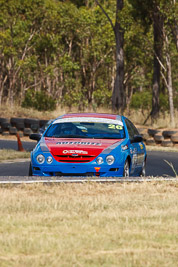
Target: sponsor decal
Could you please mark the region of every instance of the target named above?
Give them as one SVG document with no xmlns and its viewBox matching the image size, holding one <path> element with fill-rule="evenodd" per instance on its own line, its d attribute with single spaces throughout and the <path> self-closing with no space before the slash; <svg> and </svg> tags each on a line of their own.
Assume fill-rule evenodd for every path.
<svg viewBox="0 0 178 267">
<path fill-rule="evenodd" d="M 119 116 L 117 116 L 117 120 L 113 119 L 104 118 L 90 117 L 77 117 L 63 118 L 59 118 L 54 121 L 53 124 L 59 123 L 72 122 L 81 122 L 96 123 L 94 122 L 103 123 L 107 123 L 113 125 L 118 125 L 123 126 L 123 122 L 121 121 L 121 117 Z"/>
<path fill-rule="evenodd" d="M 143 144 L 141 143 L 139 143 L 140 149 L 143 149 Z"/>
<path fill-rule="evenodd" d="M 79 150 L 63 150 L 63 154 L 72 154 L 76 156 L 78 156 L 75 154 L 88 154 L 88 152 L 87 151 Z"/>
<path fill-rule="evenodd" d="M 88 145 L 101 146 L 101 143 L 91 142 L 86 142 L 74 141 L 76 142 L 70 141 L 60 141 L 62 142 L 57 142 L 56 145 Z"/>
</svg>

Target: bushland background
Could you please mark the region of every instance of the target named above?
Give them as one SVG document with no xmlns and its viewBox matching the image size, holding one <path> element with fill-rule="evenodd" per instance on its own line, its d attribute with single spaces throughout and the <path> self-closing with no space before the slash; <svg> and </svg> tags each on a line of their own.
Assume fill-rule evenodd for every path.
<svg viewBox="0 0 178 267">
<path fill-rule="evenodd" d="M 68 1 L 50 0 L 0 0 L 0 108 L 2 115 L 8 106 L 17 114 L 21 107 L 34 109 L 41 111 L 64 110 L 71 111 L 75 109 L 79 111 L 97 111 L 103 110 L 124 113 L 129 115 L 133 114 L 132 109 L 141 111 L 142 123 L 154 122 L 160 118 L 164 120 L 166 115 L 171 116 L 166 123 L 174 127 L 177 123 L 175 114 L 178 107 L 178 79 L 177 75 L 178 59 L 177 55 L 178 41 L 177 11 L 178 6 L 175 0 L 142 1 L 138 0 L 72 0 Z"/>
</svg>

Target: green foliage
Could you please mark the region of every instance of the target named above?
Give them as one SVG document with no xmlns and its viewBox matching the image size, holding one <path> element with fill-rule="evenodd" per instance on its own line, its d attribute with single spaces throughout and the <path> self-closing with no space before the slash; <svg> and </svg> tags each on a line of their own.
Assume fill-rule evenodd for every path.
<svg viewBox="0 0 178 267">
<path fill-rule="evenodd" d="M 160 109 L 161 111 L 165 111 L 169 110 L 169 106 L 168 95 L 166 94 L 160 93 L 159 99 L 160 103 Z"/>
<path fill-rule="evenodd" d="M 130 105 L 131 108 L 140 109 L 144 110 L 145 109 L 149 110 L 151 109 L 152 101 L 152 94 L 148 91 L 144 91 L 146 92 L 137 92 L 133 94 L 132 99 Z"/>
<path fill-rule="evenodd" d="M 115 74 L 115 39 L 114 32 L 108 20 L 94 0 L 23 0 L 0 0 L 0 64 L 1 68 L 0 77 L 0 95 L 3 101 L 10 101 L 18 98 L 24 106 L 33 107 L 39 110 L 54 109 L 57 102 L 68 107 L 76 106 L 82 110 L 89 105 L 95 109 L 102 106 L 110 107 Z M 134 108 L 151 109 L 153 65 L 153 31 L 151 25 L 154 0 L 124 0 L 124 7 L 119 16 L 120 22 L 124 31 L 125 87 L 134 93 L 131 104 Z M 165 29 L 169 36 L 174 94 L 174 103 L 177 108 L 177 67 L 176 48 L 174 36 L 177 5 L 174 7 L 172 0 L 158 0 L 156 2 L 165 19 Z M 99 0 L 114 25 L 115 18 L 116 0 Z M 168 110 L 167 91 L 165 95 L 160 95 L 161 110 Z M 163 54 L 162 62 L 165 67 L 165 59 Z M 48 94 L 44 93 L 45 88 L 48 88 Z M 141 87 L 144 92 L 139 92 Z M 25 94 L 25 99 L 20 99 Z M 125 92 L 129 98 L 129 93 Z"/>
<path fill-rule="evenodd" d="M 29 108 L 34 108 L 40 111 L 50 111 L 55 110 L 56 106 L 56 102 L 52 97 L 48 95 L 44 92 L 42 91 L 36 92 L 32 89 L 30 90 L 28 90 L 25 96 L 25 98 L 23 102 L 22 103 L 22 107 Z"/>
</svg>

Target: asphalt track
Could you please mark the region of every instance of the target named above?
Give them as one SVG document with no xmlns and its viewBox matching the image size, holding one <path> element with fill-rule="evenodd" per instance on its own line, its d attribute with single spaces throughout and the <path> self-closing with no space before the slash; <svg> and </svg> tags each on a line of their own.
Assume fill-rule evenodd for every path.
<svg viewBox="0 0 178 267">
<path fill-rule="evenodd" d="M 147 176 L 152 177 L 175 177 L 175 174 L 173 170 L 165 161 L 165 160 L 173 164 L 176 173 L 178 173 L 178 152 L 171 152 L 153 151 L 149 151 L 147 152 L 148 156 L 147 161 L 146 172 Z M 7 181 L 8 180 L 10 176 L 11 178 L 9 179 L 13 180 L 18 179 L 16 180 L 22 179 L 22 175 L 23 177 L 27 177 L 28 175 L 29 161 L 27 158 L 27 160 L 23 160 L 19 162 L 15 162 L 11 161 L 0 163 L 0 180 L 3 181 L 5 176 Z M 12 149 L 17 150 L 17 142 L 13 141 L 8 141 L 0 140 L 0 149 L 6 148 L 7 149 Z M 23 142 L 23 146 L 27 151 L 31 151 L 35 145 L 37 143 L 33 142 Z M 28 180 L 30 179 L 24 178 L 23 179 Z M 73 181 L 71 178 L 68 180 Z M 37 180 L 36 176 L 34 180 Z M 69 178 L 65 178 L 66 181 Z M 81 178 L 79 178 L 79 181 L 81 181 Z M 84 181 L 87 178 L 83 178 Z M 104 181 L 102 177 L 101 179 L 103 181 Z M 62 179 L 57 179 L 60 180 Z"/>
</svg>

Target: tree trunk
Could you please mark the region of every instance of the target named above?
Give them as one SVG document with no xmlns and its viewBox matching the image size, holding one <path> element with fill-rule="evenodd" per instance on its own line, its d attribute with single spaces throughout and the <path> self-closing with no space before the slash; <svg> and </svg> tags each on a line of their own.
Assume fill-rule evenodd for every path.
<svg viewBox="0 0 178 267">
<path fill-rule="evenodd" d="M 173 96 L 172 78 L 171 63 L 170 56 L 167 52 L 166 59 L 167 68 L 168 74 L 168 78 L 167 76 L 168 82 L 168 91 L 169 99 L 170 115 L 171 127 L 175 127 L 174 111 Z"/>
<path fill-rule="evenodd" d="M 162 39 L 163 31 L 163 20 L 157 9 L 154 12 L 153 17 L 153 21 L 154 41 L 154 57 L 153 76 L 152 95 L 152 107 L 151 116 L 152 120 L 154 120 L 158 117 L 159 111 L 159 101 L 160 81 L 160 63 L 162 55 L 162 43 L 163 37 Z"/>
<path fill-rule="evenodd" d="M 173 127 L 174 129 L 175 125 L 174 110 L 173 95 L 172 78 L 172 73 L 171 60 L 169 50 L 169 43 L 167 35 L 165 34 L 166 53 L 166 59 L 167 75 L 167 83 L 166 83 L 168 91 L 169 100 L 170 116 L 171 127 Z"/>
<path fill-rule="evenodd" d="M 114 86 L 114 90 L 112 96 L 112 109 L 115 111 L 123 112 L 126 105 L 125 93 L 124 88 L 124 52 L 123 48 L 124 44 L 124 32 L 119 21 L 119 10 L 120 12 L 123 8 L 123 0 L 117 0 L 116 16 L 116 20 L 115 24 L 114 29 L 116 44 L 116 74 Z"/>
<path fill-rule="evenodd" d="M 119 13 L 123 8 L 124 4 L 124 0 L 116 0 L 116 18 L 115 25 L 113 25 L 113 23 L 111 19 L 98 0 L 95 0 L 95 1 L 107 18 L 110 23 L 115 35 L 116 45 L 116 75 L 114 85 L 114 89 L 112 95 L 112 110 L 115 111 L 123 112 L 126 105 L 126 98 L 124 88 L 124 52 L 123 48 L 124 44 L 124 31 L 121 26 L 121 23 L 119 23 Z"/>
</svg>

